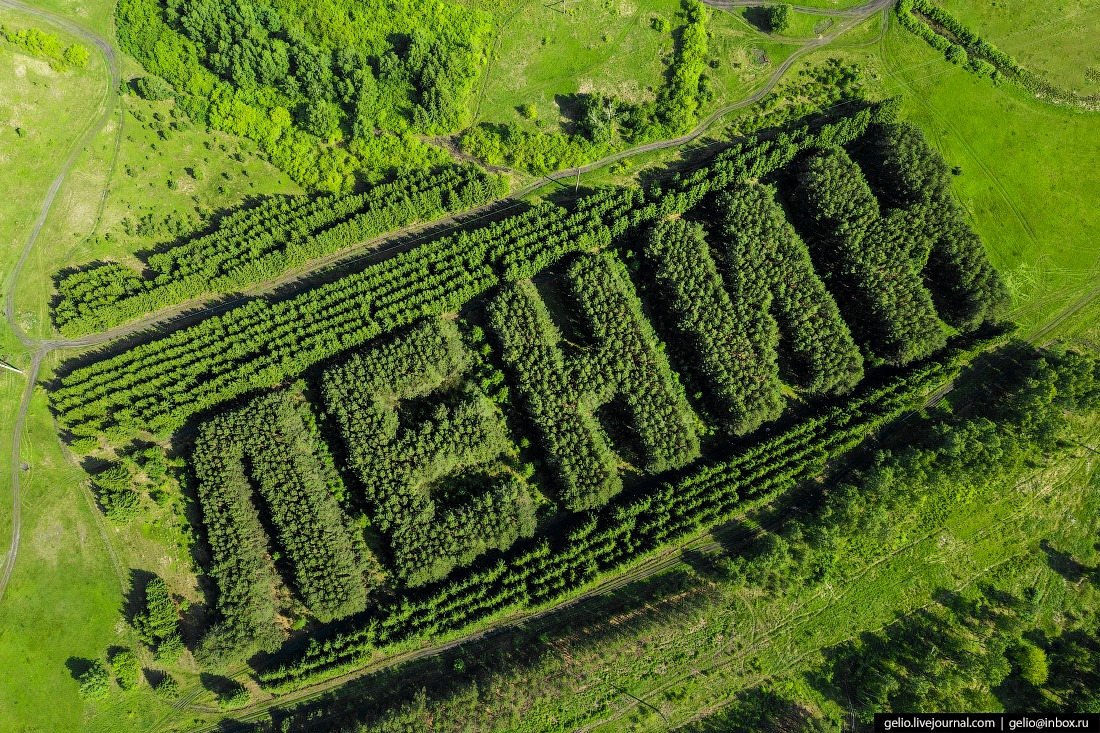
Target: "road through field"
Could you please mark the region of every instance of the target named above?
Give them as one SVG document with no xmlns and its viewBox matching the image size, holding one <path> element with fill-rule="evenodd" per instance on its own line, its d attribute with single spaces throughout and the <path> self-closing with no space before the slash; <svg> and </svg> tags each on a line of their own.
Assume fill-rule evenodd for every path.
<svg viewBox="0 0 1100 733">
<path fill-rule="evenodd" d="M 13 499 L 12 536 L 0 575 L 0 601 L 2 599 L 15 564 L 21 536 L 20 450 L 22 433 L 41 362 L 51 348 L 25 335 L 14 315 L 14 296 L 19 275 L 40 234 L 57 194 L 77 159 L 112 116 L 118 97 L 121 75 L 117 54 L 111 42 L 72 20 L 49 11 L 27 5 L 17 0 L 0 0 L 0 7 L 33 17 L 90 43 L 99 50 L 107 63 L 109 74 L 108 85 L 99 107 L 99 114 L 86 123 L 83 132 L 74 143 L 46 194 L 35 222 L 17 262 L 7 278 L 4 311 L 5 319 L 23 345 L 34 352 L 30 367 L 27 371 L 27 383 L 13 428 L 11 472 Z"/>
</svg>

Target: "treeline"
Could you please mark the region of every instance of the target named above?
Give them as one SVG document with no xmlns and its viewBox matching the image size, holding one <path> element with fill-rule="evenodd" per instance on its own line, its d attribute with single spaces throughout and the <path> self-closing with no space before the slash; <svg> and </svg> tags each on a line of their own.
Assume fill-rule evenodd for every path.
<svg viewBox="0 0 1100 733">
<path fill-rule="evenodd" d="M 349 463 L 366 495 L 373 527 L 389 540 L 395 576 L 407 586 L 418 586 L 441 578 L 491 549 L 506 549 L 521 537 L 530 537 L 534 530 L 534 503 L 525 482 L 502 461 L 515 451 L 499 410 L 469 377 L 473 361 L 453 321 L 435 318 L 422 322 L 397 339 L 359 354 L 324 372 L 323 389 L 327 413 L 337 420 Z M 419 405 L 413 415 L 406 414 L 409 400 Z"/>
<path fill-rule="evenodd" d="M 655 271 L 658 292 L 667 295 L 678 329 L 692 346 L 695 353 L 689 362 L 697 364 L 720 407 L 718 414 L 730 423 L 733 433 L 745 433 L 778 416 L 784 403 L 780 390 L 776 352 L 778 337 L 776 326 L 768 311 L 771 294 L 764 283 L 747 294 L 742 286 L 733 288 L 733 298 L 723 283 L 700 224 L 672 220 L 657 224 L 644 240 L 643 252 Z M 730 267 L 744 286 L 741 268 L 744 262 Z"/>
<path fill-rule="evenodd" d="M 654 101 L 634 103 L 600 93 L 577 95 L 576 132 L 570 134 L 523 130 L 517 124 L 497 125 L 482 123 L 464 132 L 461 141 L 463 151 L 490 165 L 506 165 L 541 175 L 566 168 L 580 166 L 620 147 L 680 136 L 690 131 L 697 124 L 699 107 L 714 97 L 705 74 L 709 54 L 706 6 L 698 0 L 684 0 L 685 23 L 678 36 L 666 83 L 659 88 Z"/>
<path fill-rule="evenodd" d="M 45 59 L 55 71 L 63 71 L 71 67 L 82 69 L 86 67 L 90 58 L 88 49 L 77 42 L 66 47 L 59 37 L 32 27 L 22 30 L 15 30 L 0 24 L 0 36 L 29 54 Z"/>
<path fill-rule="evenodd" d="M 531 283 L 520 283 L 499 293 L 488 305 L 489 321 L 502 346 L 502 357 L 561 483 L 561 502 L 572 511 L 597 508 L 622 489 L 617 457 L 594 413 L 615 400 L 620 403 L 633 440 L 638 444 L 640 468 L 652 474 L 685 465 L 699 456 L 699 441 L 691 412 L 665 356 L 621 263 L 609 252 L 579 256 L 566 273 L 570 295 L 587 328 L 590 343 L 578 353 L 563 354 L 561 338 L 539 294 Z"/>
<path fill-rule="evenodd" d="M 424 5 L 336 2 L 322 11 L 282 0 L 238 2 L 218 0 L 122 0 L 115 10 L 120 46 L 150 71 L 175 87 L 177 103 L 199 122 L 254 140 L 274 164 L 307 189 L 345 191 L 358 171 L 371 164 L 384 171 L 417 165 L 420 142 L 403 133 L 445 134 L 458 130 L 466 123 L 468 99 L 490 31 L 488 14 L 457 3 L 441 2 Z M 386 131 L 396 144 L 394 159 L 387 161 L 372 153 L 378 131 Z M 402 156 L 401 146 L 409 147 L 409 156 Z"/>
<path fill-rule="evenodd" d="M 249 391 L 278 384 L 322 360 L 355 347 L 384 332 L 424 317 L 453 311 L 501 281 L 526 278 L 568 252 L 604 245 L 627 231 L 693 208 L 711 192 L 774 171 L 789 163 L 799 152 L 822 145 L 850 143 L 863 135 L 872 121 L 892 119 L 892 106 L 865 109 L 815 130 L 803 127 L 771 139 L 737 144 L 686 178 L 677 177 L 664 188 L 654 187 L 646 195 L 634 190 L 609 189 L 582 200 L 573 211 L 546 204 L 486 226 L 433 241 L 277 304 L 255 301 L 190 327 L 76 369 L 62 378 L 50 396 L 62 426 L 76 437 L 104 434 L 121 439 L 139 428 L 167 434 L 184 424 L 191 415 Z"/>
<path fill-rule="evenodd" d="M 226 293 L 256 282 L 272 279 L 305 262 L 417 222 L 429 221 L 450 213 L 467 210 L 507 195 L 507 181 L 470 166 L 449 166 L 433 173 L 415 172 L 388 183 L 372 187 L 362 194 L 313 197 L 274 197 L 226 216 L 213 231 L 150 256 L 145 275 L 113 262 L 67 275 L 58 282 L 58 300 L 53 309 L 54 324 L 64 335 L 73 336 L 109 328 L 149 312 L 209 293 Z"/>
<path fill-rule="evenodd" d="M 799 423 L 773 437 L 748 447 L 729 462 L 712 464 L 639 496 L 625 497 L 581 518 L 577 525 L 554 540 L 538 539 L 535 543 L 516 547 L 493 565 L 458 574 L 443 583 L 379 606 L 357 629 L 342 632 L 322 641 L 315 638 L 298 659 L 259 674 L 260 683 L 272 693 L 286 692 L 326 679 L 361 665 L 375 650 L 413 639 L 451 633 L 516 606 L 535 607 L 551 603 L 595 580 L 599 574 L 631 563 L 679 539 L 726 520 L 795 486 L 799 481 L 819 474 L 828 461 L 843 455 L 877 429 L 918 406 L 926 392 L 955 375 L 968 354 L 958 350 L 879 387 L 870 389 L 839 407 Z"/>
<path fill-rule="evenodd" d="M 953 63 L 962 64 L 975 73 L 998 80 L 1006 77 L 1040 99 L 1056 104 L 1076 106 L 1091 110 L 1100 109 L 1100 94 L 1084 95 L 1058 86 L 1019 65 L 1015 58 L 999 49 L 966 26 L 945 9 L 927 0 L 903 0 L 896 5 L 897 16 L 904 27 L 922 38 L 935 48 L 944 53 L 947 60 Z M 949 38 L 925 21 L 930 21 L 951 34 Z"/>
<path fill-rule="evenodd" d="M 364 610 L 376 563 L 367 549 L 361 535 L 337 501 L 336 494 L 342 492 L 336 470 L 322 460 L 318 445 L 319 437 L 305 406 L 284 390 L 261 397 L 238 410 L 220 415 L 202 425 L 191 461 L 212 557 L 210 572 L 218 587 L 216 606 L 220 619 L 204 636 L 195 655 L 204 663 L 218 667 L 243 660 L 260 650 L 273 651 L 281 641 L 276 593 L 281 584 L 274 559 L 277 546 L 284 553 L 297 595 L 319 621 L 330 621 Z M 257 493 L 276 535 L 271 544 L 260 519 Z"/>
</svg>

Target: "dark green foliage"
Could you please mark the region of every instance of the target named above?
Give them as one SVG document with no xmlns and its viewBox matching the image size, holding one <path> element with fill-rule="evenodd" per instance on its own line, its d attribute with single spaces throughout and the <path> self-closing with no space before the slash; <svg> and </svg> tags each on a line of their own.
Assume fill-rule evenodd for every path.
<svg viewBox="0 0 1100 733">
<path fill-rule="evenodd" d="M 96 660 L 78 677 L 79 691 L 82 697 L 91 700 L 97 700 L 105 698 L 109 691 L 110 676 L 103 662 Z"/>
<path fill-rule="evenodd" d="M 243 462 L 230 460 L 224 465 L 205 465 L 206 461 L 219 461 L 218 455 L 207 456 L 200 448 L 195 453 L 195 471 L 199 479 L 199 494 L 207 540 L 211 550 L 209 573 L 218 587 L 216 606 L 221 620 L 208 631 L 195 651 L 196 659 L 203 665 L 221 667 L 244 660 L 259 650 L 274 651 L 283 637 L 277 626 L 275 591 L 279 584 L 278 577 L 270 559 L 267 538 L 256 509 Z M 208 434 L 213 441 L 217 436 Z"/>
<path fill-rule="evenodd" d="M 488 305 L 491 324 L 503 346 L 503 355 L 526 408 L 539 431 L 562 486 L 561 499 L 573 511 L 601 506 L 622 488 L 616 458 L 594 412 L 614 400 L 621 400 L 641 451 L 645 470 L 654 473 L 684 465 L 698 456 L 699 447 L 690 410 L 673 375 L 621 264 L 609 253 L 581 256 L 568 271 L 569 287 L 595 343 L 576 356 L 562 353 L 561 338 L 535 288 L 525 282 L 503 292 Z"/>
<path fill-rule="evenodd" d="M 647 194 L 628 189 L 603 191 L 581 200 L 573 212 L 553 205 L 542 205 L 477 229 L 431 241 L 360 271 L 280 302 L 256 301 L 77 369 L 62 378 L 51 396 L 61 424 L 77 438 L 144 429 L 165 433 L 182 426 L 191 415 L 256 389 L 273 386 L 302 373 L 309 366 L 358 346 L 377 335 L 427 316 L 453 311 L 501 281 L 529 277 L 564 254 L 603 245 L 633 227 L 642 227 L 662 217 L 688 210 L 715 190 L 769 173 L 789 163 L 799 151 L 825 144 L 847 144 L 863 135 L 870 122 L 890 118 L 893 107 L 868 108 L 811 132 L 805 127 L 771 140 L 743 142 L 716 156 L 712 163 Z"/>
<path fill-rule="evenodd" d="M 714 207 L 730 271 L 731 296 L 735 299 L 762 298 L 753 292 L 766 288 L 772 295 L 770 310 L 777 323 L 781 337 L 779 342 L 780 358 L 787 380 L 808 393 L 843 393 L 852 388 L 863 376 L 862 358 L 831 294 L 815 271 L 806 246 L 788 222 L 775 197 L 775 188 L 754 184 L 745 184 L 718 195 Z"/>
<path fill-rule="evenodd" d="M 152 101 L 162 101 L 174 97 L 174 90 L 171 85 L 159 77 L 155 76 L 144 76 L 134 79 L 131 83 L 134 90 L 144 99 Z"/>
<path fill-rule="evenodd" d="M 923 274 L 940 316 L 949 324 L 962 330 L 972 330 L 984 322 L 998 320 L 1009 306 L 1009 295 L 998 274 L 988 260 L 981 240 L 968 224 L 966 211 L 950 196 L 950 173 L 940 154 L 928 144 L 920 128 L 910 122 L 872 126 L 868 139 L 877 165 L 864 167 L 880 198 L 889 206 L 906 209 L 910 227 L 919 227 L 931 241 L 931 249 Z"/>
<path fill-rule="evenodd" d="M 163 673 L 163 675 L 157 683 L 153 686 L 153 690 L 156 695 L 162 699 L 167 700 L 174 700 L 180 696 L 180 687 L 178 682 L 171 674 Z"/>
<path fill-rule="evenodd" d="M 875 354 L 890 364 L 904 364 L 926 356 L 943 347 L 947 336 L 919 275 L 925 264 L 917 252 L 927 250 L 925 234 L 908 228 L 905 211 L 881 218 L 878 204 L 859 169 L 841 148 L 812 154 L 803 164 L 799 173 L 799 199 L 805 206 L 816 235 L 811 250 L 816 268 L 838 297 L 846 320 Z"/>
<path fill-rule="evenodd" d="M 116 522 L 125 523 L 135 518 L 140 511 L 140 497 L 133 488 L 132 477 L 126 466 L 122 464 L 114 464 L 92 476 L 92 482 L 99 502 L 108 518 Z"/>
<path fill-rule="evenodd" d="M 53 310 L 53 320 L 61 332 L 71 336 L 108 328 L 145 313 L 207 293 L 231 292 L 252 283 L 271 279 L 307 261 L 366 241 L 387 232 L 483 204 L 507 194 L 507 184 L 503 179 L 467 166 L 450 166 L 431 174 L 416 172 L 356 195 L 309 197 L 272 197 L 257 206 L 237 211 L 223 219 L 216 230 L 181 243 L 149 258 L 147 278 L 122 265 L 109 263 L 67 275 L 58 282 L 59 299 Z"/>
<path fill-rule="evenodd" d="M 748 446 L 729 461 L 712 464 L 628 498 L 614 500 L 600 511 L 581 517 L 569 530 L 556 529 L 553 541 L 543 539 L 514 548 L 496 565 L 458 573 L 419 594 L 402 596 L 379 608 L 356 629 L 343 632 L 322 643 L 315 642 L 295 660 L 260 674 L 261 683 L 273 692 L 285 692 L 358 667 L 373 648 L 458 630 L 482 618 L 518 606 L 548 603 L 585 585 L 605 570 L 620 568 L 674 541 L 713 526 L 756 503 L 769 501 L 804 479 L 818 475 L 828 461 L 841 457 L 881 426 L 912 410 L 932 388 L 954 377 L 967 354 L 957 352 L 883 386 L 857 396 L 844 406 L 797 423 L 783 432 Z"/>
<path fill-rule="evenodd" d="M 676 316 L 678 329 L 687 336 L 695 350 L 694 361 L 705 375 L 724 419 L 729 420 L 734 433 L 743 434 L 778 416 L 785 403 L 780 388 L 776 358 L 778 330 L 768 308 L 772 297 L 767 283 L 753 279 L 756 258 L 731 262 L 730 278 L 735 284 L 728 294 L 714 263 L 701 225 L 672 220 L 657 225 L 646 238 L 643 247 L 645 255 L 655 266 L 659 292 L 669 299 L 668 304 Z"/>
<path fill-rule="evenodd" d="M 499 461 L 511 450 L 502 416 L 490 400 L 468 378 L 472 360 L 453 321 L 431 318 L 388 344 L 358 355 L 324 373 L 323 388 L 328 413 L 337 417 L 350 462 L 367 494 L 372 513 L 372 524 L 389 538 L 396 576 L 412 587 L 445 577 L 456 566 L 467 565 L 489 549 L 505 549 L 534 531 L 534 505 L 525 483 Z"/>
<path fill-rule="evenodd" d="M 779 3 L 768 8 L 768 20 L 770 30 L 774 33 L 781 33 L 789 29 L 792 18 L 793 12 L 790 6 L 784 3 Z"/>
<path fill-rule="evenodd" d="M 237 682 L 233 681 L 217 692 L 217 700 L 219 708 L 223 710 L 230 710 L 242 707 L 246 705 L 250 702 L 251 696 L 247 688 L 243 685 Z"/>
<path fill-rule="evenodd" d="M 214 566 L 211 571 L 219 586 L 218 608 L 225 618 L 224 626 L 238 625 L 243 632 L 259 615 L 249 616 L 249 609 L 228 608 L 239 598 L 255 593 L 267 595 L 262 588 L 248 588 L 265 574 L 259 566 L 249 575 L 239 574 L 240 563 L 231 564 L 237 554 L 234 548 L 215 543 L 213 526 L 221 521 L 211 515 L 219 510 L 228 487 L 247 482 L 237 490 L 239 501 L 248 501 L 248 483 L 256 487 L 276 533 L 278 544 L 292 569 L 295 590 L 312 613 L 322 622 L 341 618 L 364 609 L 368 590 L 363 574 L 371 568 L 371 560 L 356 529 L 340 507 L 334 494 L 342 493 L 336 472 L 321 459 L 317 436 L 304 406 L 288 392 L 278 392 L 256 399 L 240 410 L 222 414 L 202 426 L 193 459 L 199 494 L 214 551 Z M 258 549 L 264 545 L 263 535 L 249 539 Z"/>
<path fill-rule="evenodd" d="M 110 658 L 111 670 L 120 688 L 125 691 L 136 689 L 141 680 L 141 669 L 135 653 L 129 649 L 116 651 Z"/>
<path fill-rule="evenodd" d="M 165 581 L 159 577 L 154 577 L 146 584 L 144 609 L 133 617 L 132 623 L 141 640 L 156 650 L 158 658 L 169 659 L 177 658 L 182 648 L 182 640 L 180 635 L 178 611 L 170 595 Z"/>
</svg>

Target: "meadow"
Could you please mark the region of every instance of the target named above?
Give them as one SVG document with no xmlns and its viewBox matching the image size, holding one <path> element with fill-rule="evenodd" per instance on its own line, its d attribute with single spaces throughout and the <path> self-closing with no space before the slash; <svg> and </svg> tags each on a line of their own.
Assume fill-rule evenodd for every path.
<svg viewBox="0 0 1100 733">
<path fill-rule="evenodd" d="M 1011 588 L 1040 587 L 1045 618 L 1059 613 L 1066 589 L 1035 547 L 1034 537 L 1057 535 L 1070 551 L 1088 554 L 1097 498 L 1086 451 L 1073 451 L 987 499 L 959 503 L 943 521 L 868 559 L 865 572 L 843 585 L 797 589 L 784 597 L 723 586 L 713 573 L 720 557 L 744 550 L 743 537 L 799 509 L 793 500 L 673 550 L 666 575 L 600 596 L 480 646 L 462 646 L 409 669 L 414 684 L 446 669 L 449 676 L 473 675 L 483 657 L 546 653 L 572 662 L 542 660 L 545 679 L 523 703 L 554 719 L 596 726 L 594 730 L 663 730 L 663 713 L 679 726 L 762 682 L 784 689 L 834 718 L 844 713 L 801 676 L 828 648 L 926 605 L 934 590 L 948 587 L 966 595 L 991 576 Z M 950 64 L 890 18 L 889 34 L 876 44 L 881 19 L 874 17 L 833 45 L 804 58 L 789 75 L 834 56 L 859 65 L 871 97 L 900 96 L 905 116 L 917 122 L 957 173 L 951 187 L 1013 295 L 1012 315 L 1026 336 L 1077 304 L 1082 306 L 1042 341 L 1064 336 L 1087 348 L 1100 343 L 1100 305 L 1087 301 L 1100 273 L 1099 213 L 1092 204 L 1100 187 L 1100 150 L 1080 142 L 1100 138 L 1100 118 L 1051 107 Z M 23 545 L 0 615 L 0 666 L 27 670 L 18 684 L 2 686 L 17 726 L 61 730 L 147 730 L 159 722 L 180 731 L 224 716 L 189 654 L 174 670 L 190 699 L 178 710 L 155 697 L 148 686 L 89 706 L 76 695 L 78 666 L 115 646 L 138 646 L 122 606 L 132 593 L 131 569 L 165 576 L 179 596 L 199 606 L 206 599 L 173 510 L 145 501 L 143 519 L 123 526 L 108 522 L 97 507 L 81 459 L 64 448 L 42 389 L 34 397 L 23 442 Z M 189 226 L 254 196 L 302 191 L 245 140 L 188 123 L 168 102 L 151 102 L 126 94 L 114 122 L 101 132 L 66 181 L 16 291 L 19 322 L 34 336 L 48 337 L 51 282 L 58 269 L 106 259 L 137 265 L 136 253 L 177 239 L 168 226 Z M 478 121 L 513 122 L 530 131 L 563 129 L 570 96 L 593 90 L 644 101 L 662 81 L 673 36 L 651 27 L 656 15 L 676 23 L 677 3 L 662 0 L 626 3 L 519 4 L 499 11 L 495 51 L 470 100 Z M 0 169 L 9 171 L 0 226 L 0 270 L 5 276 L 60 162 L 55 152 L 77 138 L 70 120 L 92 118 L 106 71 L 94 53 L 87 69 L 56 72 L 0 43 L 0 67 L 14 70 L 0 81 Z M 1073 89 L 1096 91 L 1085 70 L 1099 63 L 1087 41 L 1097 33 L 1095 14 L 1088 3 L 999 4 L 946 0 L 943 5 L 1026 65 Z M 707 68 L 717 96 L 702 112 L 747 95 L 799 46 L 762 35 L 738 14 L 712 10 L 710 44 L 718 68 Z M 668 164 L 690 170 L 699 158 L 664 151 L 633 157 L 630 165 L 587 173 L 583 184 L 638 182 Z M 111 35 L 111 15 L 104 3 L 42 2 Z M 20 376 L 0 371 L 0 419 L 14 416 L 25 383 Z M 23 368 L 30 360 L 6 326 L 0 326 L 0 358 Z M 794 37 L 809 38 L 821 16 L 797 15 Z M 1094 445 L 1095 425 L 1086 421 L 1073 425 L 1075 441 Z M 860 3 L 807 0 L 802 4 L 839 9 Z M 349 694 L 378 695 L 370 676 Z M 0 506 L 8 505 L 9 478 L 0 471 Z M 144 73 L 132 59 L 124 57 L 124 78 Z M 63 363 L 56 352 L 45 363 L 47 377 Z M 516 108 L 533 102 L 536 120 L 524 119 Z M 18 28 L 21 16 L 3 11 L 0 21 Z M 752 107 L 731 117 L 735 124 L 759 112 Z M 44 627 L 52 630 L 49 646 L 35 643 Z M 0 436 L 0 455 L 8 455 L 11 435 Z M 7 511 L 0 513 L 0 537 L 9 531 Z M 31 132 L 19 138 L 3 119 Z M 541 652 L 516 652 L 523 643 Z"/>
</svg>

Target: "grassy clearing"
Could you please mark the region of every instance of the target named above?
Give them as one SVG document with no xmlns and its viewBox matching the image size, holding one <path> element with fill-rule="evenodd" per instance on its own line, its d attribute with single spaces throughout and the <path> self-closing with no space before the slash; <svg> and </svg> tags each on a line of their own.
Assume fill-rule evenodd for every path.
<svg viewBox="0 0 1100 733">
<path fill-rule="evenodd" d="M 121 600 L 120 582 L 98 527 L 98 518 L 81 494 L 82 472 L 63 455 L 41 390 L 35 397 L 22 442 L 22 460 L 30 466 L 22 478 L 22 540 L 19 555 L 0 613 L 0 666 L 20 673 L 4 676 L 3 689 L 5 730 L 81 730 L 86 712 L 71 671 L 82 669 L 81 659 L 99 659 L 109 646 L 123 641 L 118 623 Z M 0 377 L 0 414 L 15 414 L 23 387 L 22 378 Z M 9 517 L 10 483 L 5 451 L 4 471 L 0 474 L 5 518 Z M 127 729 L 127 717 L 115 717 L 111 727 L 117 730 Z M 0 438 L 6 451 L 10 449 L 10 433 Z M 6 549 L 10 527 L 5 527 L 3 542 Z"/>
<path fill-rule="evenodd" d="M 1100 13 L 1100 4 L 1094 0 L 1054 0 L 1050 2 L 988 2 L 977 0 L 942 0 L 941 4 L 964 23 L 1007 53 L 1015 57 L 1022 66 L 1065 88 L 1084 94 L 1092 94 L 1100 90 L 1100 47 L 1097 43 L 1097 17 Z"/>
<path fill-rule="evenodd" d="M 84 122 L 91 119 L 102 97 L 106 68 L 102 57 L 92 54 L 87 68 L 56 72 L 45 61 L 23 54 L 7 42 L 0 42 L 0 139 L 0 200 L 4 201 L 3 215 L 0 219 L 0 282 L 6 282 L 38 214 L 43 199 L 64 158 L 83 131 Z M 29 27 L 26 17 L 0 10 L 0 23 L 18 29 Z M 59 33 L 65 44 L 76 42 L 74 38 Z"/>
<path fill-rule="evenodd" d="M 47 312 L 55 274 L 60 270 L 106 259 L 139 266 L 136 254 L 173 241 L 176 232 L 192 228 L 205 218 L 229 209 L 250 198 L 281 193 L 300 193 L 300 189 L 279 171 L 256 155 L 254 145 L 246 140 L 194 126 L 168 102 L 149 102 L 129 93 L 122 98 L 122 109 L 102 130 L 66 179 L 20 281 L 16 300 L 21 319 L 32 335 L 48 336 L 52 331 Z M 40 197 L 46 186 L 34 190 Z"/>
<path fill-rule="evenodd" d="M 493 123 L 519 123 L 522 129 L 556 131 L 567 128 L 573 94 L 601 91 L 635 103 L 653 99 L 657 89 L 664 84 L 664 76 L 674 50 L 674 31 L 683 24 L 677 0 L 613 0 L 602 2 L 571 2 L 564 13 L 559 5 L 526 3 L 513 13 L 503 11 L 499 42 L 481 92 L 473 96 L 475 108 L 481 99 L 477 121 Z M 711 108 L 748 94 L 755 82 L 761 81 L 797 47 L 763 36 L 737 14 L 710 9 L 710 52 L 718 65 L 706 71 L 715 83 L 716 100 Z M 537 113 L 534 120 L 524 119 L 518 108 L 525 104 L 534 104 Z M 667 19 L 673 32 L 654 29 L 656 18 Z"/>
<path fill-rule="evenodd" d="M 1100 211 L 1091 203 L 1100 187 L 1100 149 L 1081 142 L 1100 138 L 1100 117 L 1046 106 L 1008 85 L 999 87 L 943 60 L 941 55 L 891 22 L 893 28 L 879 51 L 886 78 L 885 91 L 902 95 L 908 116 L 923 126 L 929 139 L 940 148 L 949 163 L 960 167 L 962 173 L 955 178 L 954 195 L 967 208 L 1014 297 L 1014 317 L 1027 330 L 1046 321 L 1096 283 L 1100 268 Z M 1092 19 L 1093 28 L 1100 30 L 1100 20 Z M 1000 45 L 1001 38 L 989 38 Z"/>
</svg>

